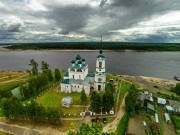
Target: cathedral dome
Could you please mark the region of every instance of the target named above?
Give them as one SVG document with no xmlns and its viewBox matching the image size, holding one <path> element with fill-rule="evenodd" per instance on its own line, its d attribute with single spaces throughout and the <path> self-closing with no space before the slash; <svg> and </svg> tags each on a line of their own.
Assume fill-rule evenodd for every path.
<svg viewBox="0 0 180 135">
<path fill-rule="evenodd" d="M 75 62 L 74 58 L 71 62 L 73 65 Z"/>
<path fill-rule="evenodd" d="M 79 59 L 78 64 L 82 64 L 82 61 L 80 60 Z"/>
<path fill-rule="evenodd" d="M 85 58 L 82 58 L 82 62 L 85 62 Z"/>
<path fill-rule="evenodd" d="M 78 54 L 77 53 L 76 60 L 80 60 L 81 58 L 82 57 Z"/>
</svg>

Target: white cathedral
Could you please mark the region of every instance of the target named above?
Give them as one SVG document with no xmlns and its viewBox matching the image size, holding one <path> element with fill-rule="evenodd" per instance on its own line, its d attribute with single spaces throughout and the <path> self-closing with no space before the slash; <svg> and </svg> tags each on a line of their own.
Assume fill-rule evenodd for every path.
<svg viewBox="0 0 180 135">
<path fill-rule="evenodd" d="M 88 94 L 90 93 L 90 89 L 92 88 L 96 91 L 104 91 L 105 89 L 106 84 L 106 80 L 105 61 L 105 57 L 102 50 L 100 50 L 99 53 L 101 53 L 97 56 L 96 65 L 96 69 L 95 74 L 89 73 L 88 70 L 88 66 L 85 62 L 85 59 L 83 58 L 78 54 L 75 59 L 71 61 L 71 65 L 68 69 L 68 73 L 67 71 L 64 75 L 64 79 L 60 82 L 61 86 L 60 91 L 63 92 L 69 93 L 74 92 L 80 92 L 84 89 L 86 94 Z"/>
</svg>

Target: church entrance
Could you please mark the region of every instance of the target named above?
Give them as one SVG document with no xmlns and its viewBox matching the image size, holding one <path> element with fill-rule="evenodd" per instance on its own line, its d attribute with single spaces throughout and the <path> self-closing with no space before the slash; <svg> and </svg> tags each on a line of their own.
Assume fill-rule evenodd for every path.
<svg viewBox="0 0 180 135">
<path fill-rule="evenodd" d="M 101 88 L 101 85 L 98 85 L 98 89 L 100 92 Z"/>
</svg>

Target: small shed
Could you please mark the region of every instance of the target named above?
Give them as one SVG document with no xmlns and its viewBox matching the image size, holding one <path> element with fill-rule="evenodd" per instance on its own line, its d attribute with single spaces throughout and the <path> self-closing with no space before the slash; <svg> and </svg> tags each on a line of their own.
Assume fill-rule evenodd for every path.
<svg viewBox="0 0 180 135">
<path fill-rule="evenodd" d="M 166 105 L 166 111 L 170 113 L 173 113 L 174 109 L 173 110 L 172 106 L 168 105 Z"/>
<path fill-rule="evenodd" d="M 159 114 L 155 113 L 155 119 L 156 123 L 159 123 L 158 115 Z"/>
<path fill-rule="evenodd" d="M 143 121 L 143 126 L 146 127 L 147 125 L 145 121 Z"/>
<path fill-rule="evenodd" d="M 67 107 L 69 108 L 72 103 L 73 105 L 73 100 L 69 95 L 68 97 L 64 97 L 61 102 L 62 106 Z"/>
<path fill-rule="evenodd" d="M 170 117 L 168 113 L 164 113 L 165 119 L 166 122 L 168 123 L 172 122 L 170 120 Z"/>
<path fill-rule="evenodd" d="M 165 105 L 166 104 L 166 100 L 162 98 L 157 97 L 159 98 L 157 98 L 157 103 L 160 104 Z"/>
<path fill-rule="evenodd" d="M 154 112 L 155 112 L 155 110 L 154 105 L 153 105 L 149 103 L 147 105 L 147 112 L 151 112 L 149 113 Z"/>
</svg>

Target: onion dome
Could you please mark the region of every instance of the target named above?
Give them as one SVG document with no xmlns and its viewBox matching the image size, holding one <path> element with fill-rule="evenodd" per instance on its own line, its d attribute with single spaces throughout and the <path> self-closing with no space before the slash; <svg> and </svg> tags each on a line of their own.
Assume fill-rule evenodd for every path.
<svg viewBox="0 0 180 135">
<path fill-rule="evenodd" d="M 82 58 L 82 62 L 85 62 L 85 58 Z"/>
<path fill-rule="evenodd" d="M 82 64 L 82 61 L 80 60 L 79 59 L 78 64 Z"/>
<path fill-rule="evenodd" d="M 77 53 L 76 60 L 80 60 L 81 58 L 82 57 L 78 54 Z"/>
<path fill-rule="evenodd" d="M 104 52 L 101 50 L 99 50 L 99 53 L 102 54 Z"/>
<path fill-rule="evenodd" d="M 75 62 L 74 58 L 71 62 L 73 65 Z"/>
<path fill-rule="evenodd" d="M 102 54 L 103 52 L 101 49 L 99 52 L 100 54 L 96 57 L 99 58 L 104 58 L 106 57 Z"/>
</svg>

